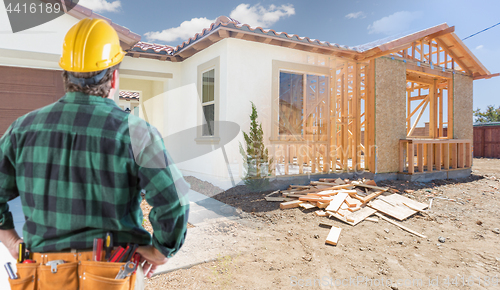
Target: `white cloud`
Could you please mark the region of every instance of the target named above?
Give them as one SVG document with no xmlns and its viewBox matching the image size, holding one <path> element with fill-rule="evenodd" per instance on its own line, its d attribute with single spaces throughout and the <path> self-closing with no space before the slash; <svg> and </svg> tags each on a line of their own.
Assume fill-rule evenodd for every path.
<svg viewBox="0 0 500 290">
<path fill-rule="evenodd" d="M 352 19 L 362 18 L 366 18 L 366 14 L 362 11 L 358 11 L 360 12 L 355 12 L 347 14 L 345 17 L 345 18 Z"/>
<path fill-rule="evenodd" d="M 194 18 L 188 21 L 185 21 L 180 24 L 180 26 L 167 29 L 160 32 L 148 32 L 144 34 L 150 41 L 157 40 L 167 42 L 171 42 L 179 39 L 182 40 L 186 40 L 193 36 L 197 33 L 199 33 L 205 28 L 209 28 L 210 26 L 216 20 L 212 20 L 205 18 Z"/>
<path fill-rule="evenodd" d="M 268 28 L 278 21 L 280 18 L 290 16 L 295 14 L 295 10 L 292 4 L 280 5 L 282 6 L 271 5 L 267 8 L 259 4 L 250 7 L 250 4 L 240 4 L 230 13 L 230 17 L 237 20 L 242 23 L 248 24 L 252 26 L 259 26 L 264 28 Z"/>
<path fill-rule="evenodd" d="M 278 7 L 274 5 L 271 5 L 267 8 L 257 4 L 251 7 L 249 4 L 240 4 L 229 14 L 231 18 L 238 20 L 239 22 L 253 26 L 269 27 L 283 17 L 290 16 L 295 14 L 295 10 L 292 4 L 282 5 Z M 190 20 L 182 22 L 179 26 L 167 29 L 162 31 L 150 32 L 145 33 L 146 38 L 150 41 L 155 41 L 172 42 L 178 40 L 186 40 L 198 33 L 199 33 L 205 28 L 209 28 L 212 23 L 216 21 L 205 17 L 204 18 L 193 18 Z"/>
<path fill-rule="evenodd" d="M 93 10 L 97 12 L 117 12 L 121 7 L 121 1 L 119 0 L 109 2 L 105 0 L 81 0 L 77 3 L 85 7 Z"/>
<path fill-rule="evenodd" d="M 405 31 L 409 29 L 412 22 L 422 16 L 422 12 L 419 11 L 415 12 L 401 11 L 375 21 L 367 27 L 370 34 L 376 34 L 383 33 L 381 34 L 391 35 L 399 33 Z"/>
<path fill-rule="evenodd" d="M 482 49 L 485 47 L 482 45 L 480 45 L 475 48 L 478 50 Z"/>
</svg>

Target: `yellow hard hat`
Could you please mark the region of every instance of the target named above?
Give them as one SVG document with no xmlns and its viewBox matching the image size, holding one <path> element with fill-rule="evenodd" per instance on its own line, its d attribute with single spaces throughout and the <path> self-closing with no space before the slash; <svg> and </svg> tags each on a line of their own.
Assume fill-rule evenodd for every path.
<svg viewBox="0 0 500 290">
<path fill-rule="evenodd" d="M 87 18 L 81 20 L 68 31 L 64 40 L 62 54 L 59 65 L 62 69 L 72 72 L 91 72 L 103 70 L 119 63 L 123 60 L 125 53 L 121 48 L 119 38 L 112 26 L 102 19 L 95 19 Z"/>
</svg>

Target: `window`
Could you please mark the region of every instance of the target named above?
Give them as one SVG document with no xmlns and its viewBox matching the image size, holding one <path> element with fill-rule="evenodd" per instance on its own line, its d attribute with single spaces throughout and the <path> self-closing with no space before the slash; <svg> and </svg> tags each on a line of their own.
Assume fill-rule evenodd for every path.
<svg viewBox="0 0 500 290">
<path fill-rule="evenodd" d="M 305 136 L 318 136 L 327 134 L 327 108 L 328 102 L 327 77 L 323 75 L 318 75 L 292 72 L 280 71 L 279 78 L 279 113 L 278 117 L 279 127 L 278 134 L 281 136 L 289 135 L 300 139 Z"/>
<path fill-rule="evenodd" d="M 204 72 L 202 76 L 202 106 L 204 118 L 204 121 L 202 129 L 202 136 L 214 136 L 214 120 L 215 104 L 215 100 L 214 96 L 215 92 L 215 70 L 211 68 L 211 70 Z"/>
<path fill-rule="evenodd" d="M 196 143 L 204 143 L 215 144 L 220 141 L 218 124 L 219 118 L 219 103 L 220 91 L 219 87 L 220 83 L 220 57 L 217 57 L 197 66 L 197 87 L 199 99 L 199 104 L 197 108 L 197 132 Z"/>
</svg>

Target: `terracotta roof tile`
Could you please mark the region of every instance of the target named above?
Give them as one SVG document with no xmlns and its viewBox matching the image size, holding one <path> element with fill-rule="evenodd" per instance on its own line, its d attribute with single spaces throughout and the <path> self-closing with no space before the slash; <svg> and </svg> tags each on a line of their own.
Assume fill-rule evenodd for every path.
<svg viewBox="0 0 500 290">
<path fill-rule="evenodd" d="M 140 95 L 140 93 L 138 92 L 124 91 L 120 91 L 119 94 L 119 99 L 124 100 L 130 101 L 131 100 L 137 100 L 138 102 Z"/>
<path fill-rule="evenodd" d="M 174 47 L 171 46 L 152 43 L 149 43 L 140 41 L 133 46 L 131 50 L 133 51 L 146 52 L 154 53 L 159 54 L 165 54 L 172 55 L 174 51 Z"/>
</svg>

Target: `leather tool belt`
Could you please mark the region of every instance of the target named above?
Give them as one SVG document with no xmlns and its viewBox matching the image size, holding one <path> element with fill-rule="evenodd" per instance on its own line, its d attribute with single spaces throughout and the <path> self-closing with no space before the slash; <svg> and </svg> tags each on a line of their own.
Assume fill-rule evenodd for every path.
<svg viewBox="0 0 500 290">
<path fill-rule="evenodd" d="M 33 253 L 31 259 L 36 263 L 16 263 L 18 279 L 8 279 L 12 290 L 43 290 L 47 289 L 54 290 L 85 290 L 103 289 L 108 290 L 133 290 L 135 285 L 136 273 L 122 279 L 115 279 L 120 271 L 120 269 L 126 263 L 98 262 L 92 260 L 92 251 L 85 252 L 53 253 Z M 59 260 L 63 260 L 64 264 L 51 263 L 49 262 Z M 104 251 L 100 260 L 104 260 Z"/>
</svg>

